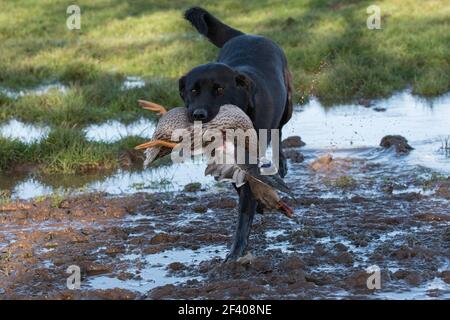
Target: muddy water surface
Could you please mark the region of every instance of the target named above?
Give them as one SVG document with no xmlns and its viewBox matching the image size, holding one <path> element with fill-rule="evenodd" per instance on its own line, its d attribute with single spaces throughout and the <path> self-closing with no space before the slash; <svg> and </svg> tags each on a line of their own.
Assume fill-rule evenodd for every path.
<svg viewBox="0 0 450 320">
<path fill-rule="evenodd" d="M 143 171 L 120 171 L 111 175 L 82 181 L 58 179 L 65 189 L 79 190 L 75 196 L 37 201 L 25 200 L 2 205 L 0 211 L 0 296 L 7 298 L 42 297 L 55 298 L 144 298 L 153 299 L 204 298 L 350 299 L 450 299 L 450 160 L 442 148 L 442 143 L 450 134 L 450 96 L 429 100 L 416 99 L 407 91 L 386 100 L 375 101 L 372 106 L 346 105 L 325 109 L 315 100 L 297 109 L 285 131 L 284 136 L 299 134 L 307 145 L 293 150 L 304 153 L 304 162 L 289 161 L 289 173 L 286 180 L 297 196 L 294 220 L 273 212 L 257 215 L 250 241 L 251 256 L 240 262 L 223 263 L 233 232 L 237 200 L 234 190 L 230 185 L 218 185 L 203 176 L 204 165 L 197 163 L 148 169 Z M 57 184 L 41 177 L 24 177 L 16 181 L 4 176 L 1 183 L 12 191 L 15 198 L 29 199 L 58 189 Z M 416 150 L 403 157 L 377 146 L 385 134 L 402 134 Z M 71 265 L 79 265 L 82 271 L 81 290 L 68 290 L 66 269 Z M 380 272 L 381 289 L 367 289 L 368 267 L 376 267 Z M 202 182 L 201 190 L 183 191 L 185 183 Z M 332 156 L 326 161 L 316 161 L 327 154 Z"/>
</svg>

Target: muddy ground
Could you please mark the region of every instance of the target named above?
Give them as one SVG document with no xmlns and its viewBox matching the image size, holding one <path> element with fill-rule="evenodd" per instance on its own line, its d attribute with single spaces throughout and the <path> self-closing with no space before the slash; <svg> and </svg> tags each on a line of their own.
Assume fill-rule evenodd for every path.
<svg viewBox="0 0 450 320">
<path fill-rule="evenodd" d="M 195 185 L 175 193 L 141 193 L 120 197 L 99 193 L 86 194 L 62 200 L 18 201 L 0 206 L 0 299 L 46 298 L 51 299 L 227 299 L 235 298 L 308 299 L 338 298 L 343 299 L 450 299 L 450 179 L 437 176 L 425 168 L 405 166 L 392 151 L 370 150 L 371 155 L 317 159 L 317 155 L 305 155 L 305 162 L 291 161 L 288 182 L 298 197 L 297 203 L 290 202 L 297 214 L 292 221 L 279 213 L 268 213 L 256 216 L 249 248 L 251 255 L 238 262 L 223 262 L 234 231 L 237 198 L 231 185 L 199 190 Z M 81 269 L 81 287 L 72 291 L 67 288 L 67 268 L 73 264 Z M 368 267 L 373 265 L 380 267 L 381 289 L 367 289 Z M 390 161 L 375 161 L 381 157 Z"/>
</svg>

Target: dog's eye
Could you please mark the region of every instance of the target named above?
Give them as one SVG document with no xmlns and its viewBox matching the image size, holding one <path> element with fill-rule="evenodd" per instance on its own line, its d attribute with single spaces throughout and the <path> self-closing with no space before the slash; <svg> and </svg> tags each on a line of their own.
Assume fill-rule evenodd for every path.
<svg viewBox="0 0 450 320">
<path fill-rule="evenodd" d="M 217 87 L 215 91 L 217 95 L 222 95 L 224 92 L 224 88 L 222 87 Z"/>
<path fill-rule="evenodd" d="M 191 93 L 195 95 L 199 94 L 198 93 L 198 90 L 196 89 L 191 89 Z"/>
</svg>

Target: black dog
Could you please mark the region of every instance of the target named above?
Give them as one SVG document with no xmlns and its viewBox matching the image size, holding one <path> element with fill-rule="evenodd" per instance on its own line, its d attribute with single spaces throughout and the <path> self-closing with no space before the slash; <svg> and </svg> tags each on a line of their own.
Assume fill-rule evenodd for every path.
<svg viewBox="0 0 450 320">
<path fill-rule="evenodd" d="M 208 38 L 214 45 L 221 48 L 217 62 L 204 64 L 193 69 L 179 80 L 180 95 L 184 101 L 191 119 L 206 122 L 214 118 L 223 104 L 232 104 L 238 106 L 250 117 L 256 129 L 280 129 L 290 119 L 292 112 L 292 80 L 284 53 L 280 47 L 265 37 L 245 34 L 224 24 L 202 8 L 195 7 L 185 11 L 185 17 L 200 33 Z M 239 219 L 232 247 L 227 259 L 235 260 L 241 256 L 246 248 L 251 227 L 256 208 L 256 203 L 247 184 L 238 189 L 239 195 Z M 286 159 L 280 150 L 280 164 L 279 173 L 283 178 L 287 171 Z"/>
</svg>

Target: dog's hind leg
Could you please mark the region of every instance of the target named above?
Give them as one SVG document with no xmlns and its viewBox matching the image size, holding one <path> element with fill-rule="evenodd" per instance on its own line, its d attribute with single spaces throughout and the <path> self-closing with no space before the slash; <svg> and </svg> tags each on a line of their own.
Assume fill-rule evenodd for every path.
<svg viewBox="0 0 450 320">
<path fill-rule="evenodd" d="M 280 131 L 280 135 L 279 146 L 280 146 L 279 151 L 279 174 L 283 179 L 287 174 L 288 169 L 287 166 L 287 159 L 281 147 L 281 133 Z"/>
<path fill-rule="evenodd" d="M 254 199 L 248 184 L 246 184 L 239 189 L 239 215 L 238 219 L 235 233 L 232 246 L 228 255 L 225 261 L 234 261 L 243 256 L 245 250 L 247 246 L 252 225 L 254 216 L 256 211 L 256 200 Z"/>
<path fill-rule="evenodd" d="M 197 30 L 200 33 L 206 37 L 215 45 L 220 48 L 228 41 L 237 36 L 245 34 L 223 23 L 204 9 L 199 7 L 194 7 L 187 10 L 184 15 L 185 19 L 189 21 Z"/>
</svg>

